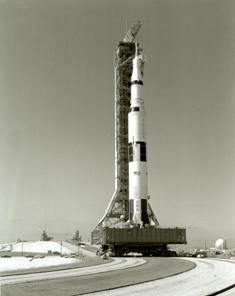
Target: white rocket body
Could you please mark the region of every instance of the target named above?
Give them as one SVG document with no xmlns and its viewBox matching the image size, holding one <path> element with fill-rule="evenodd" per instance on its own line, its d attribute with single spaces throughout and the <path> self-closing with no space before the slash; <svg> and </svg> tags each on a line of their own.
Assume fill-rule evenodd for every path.
<svg viewBox="0 0 235 296">
<path fill-rule="evenodd" d="M 144 108 L 143 93 L 143 78 L 141 69 L 144 63 L 143 56 L 138 55 L 136 43 L 136 54 L 133 60 L 133 70 L 131 80 L 131 102 L 130 111 L 128 115 L 128 140 L 129 162 L 129 197 L 130 219 L 130 223 L 136 225 L 144 226 L 145 224 L 149 224 L 149 220 L 147 212 L 148 187 L 147 170 L 146 145 L 146 116 Z"/>
</svg>

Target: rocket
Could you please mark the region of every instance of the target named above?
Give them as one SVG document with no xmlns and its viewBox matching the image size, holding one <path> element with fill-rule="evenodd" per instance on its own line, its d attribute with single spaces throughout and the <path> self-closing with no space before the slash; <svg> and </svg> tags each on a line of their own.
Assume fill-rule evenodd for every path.
<svg viewBox="0 0 235 296">
<path fill-rule="evenodd" d="M 133 60 L 133 70 L 131 78 L 131 101 L 130 110 L 128 114 L 128 133 L 129 177 L 129 221 L 131 225 L 136 226 L 144 227 L 145 225 L 150 223 L 147 211 L 148 189 L 147 166 L 146 143 L 146 116 L 144 108 L 143 91 L 143 67 L 144 59 L 142 55 L 138 54 L 138 46 L 136 42 L 135 47 L 135 56 Z"/>
</svg>

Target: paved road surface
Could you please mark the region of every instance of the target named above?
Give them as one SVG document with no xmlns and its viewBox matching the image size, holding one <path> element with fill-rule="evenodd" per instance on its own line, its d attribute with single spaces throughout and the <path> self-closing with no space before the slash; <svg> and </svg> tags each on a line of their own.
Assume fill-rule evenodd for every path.
<svg viewBox="0 0 235 296">
<path fill-rule="evenodd" d="M 215 295 L 214 293 L 223 289 L 231 285 L 235 284 L 235 262 L 230 261 L 202 259 L 190 259 L 189 260 L 196 263 L 197 267 L 185 273 L 151 282 L 123 288 L 116 289 L 112 291 L 101 292 L 92 294 L 92 296 L 122 296 L 126 295 L 135 296 L 140 296 L 144 295 L 151 296 L 196 296 Z M 235 296 L 235 290 L 234 290 L 219 294 L 225 296 Z"/>
<path fill-rule="evenodd" d="M 0 277 L 0 281 L 1 285 L 10 285 L 24 283 L 39 281 L 56 279 L 74 277 L 88 275 L 107 272 L 117 270 L 124 269 L 141 265 L 147 262 L 141 258 L 116 258 L 109 263 L 81 268 L 70 269 L 66 270 L 52 271 L 40 273 L 33 273 L 29 274 L 4 276 Z"/>
<path fill-rule="evenodd" d="M 110 289 L 131 284 L 136 284 L 148 280 L 152 280 L 175 274 L 193 268 L 194 266 L 193 262 L 175 258 L 152 258 L 146 259 L 148 264 L 143 264 L 143 258 L 135 258 L 116 258 L 113 264 L 112 268 L 123 268 L 121 269 L 107 272 L 107 267 L 109 263 L 103 266 L 99 266 L 100 270 L 96 270 L 97 266 L 87 269 L 88 273 L 92 272 L 94 273 L 89 275 L 81 272 L 81 270 L 85 270 L 85 267 L 79 270 L 80 274 L 71 273 L 71 269 L 67 274 L 68 278 L 65 278 L 65 273 L 50 273 L 45 276 L 55 276 L 54 279 L 49 280 L 44 277 L 46 274 L 36 275 L 29 280 L 34 280 L 34 282 L 26 282 L 29 278 L 10 277 L 6 278 L 4 283 L 8 285 L 2 285 L 2 296 L 67 296 L 78 295 L 106 289 Z M 142 264 L 135 267 L 131 267 L 134 263 L 137 264 Z M 16 282 L 23 279 L 24 283 L 18 283 Z M 127 267 L 130 267 L 127 269 L 122 269 Z"/>
</svg>

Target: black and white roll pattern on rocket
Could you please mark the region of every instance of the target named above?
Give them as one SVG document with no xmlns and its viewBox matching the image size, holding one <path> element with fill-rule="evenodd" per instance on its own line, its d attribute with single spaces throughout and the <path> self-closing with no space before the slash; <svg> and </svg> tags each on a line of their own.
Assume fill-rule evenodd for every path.
<svg viewBox="0 0 235 296">
<path fill-rule="evenodd" d="M 149 220 L 147 212 L 148 187 L 147 168 L 146 141 L 146 116 L 144 108 L 143 93 L 143 77 L 142 68 L 144 61 L 143 56 L 138 54 L 138 46 L 136 43 L 136 52 L 133 61 L 133 70 L 131 78 L 131 102 L 130 111 L 128 115 L 128 142 L 129 164 L 129 199 L 130 223 L 137 226 L 144 226 L 145 224 L 149 224 Z"/>
</svg>

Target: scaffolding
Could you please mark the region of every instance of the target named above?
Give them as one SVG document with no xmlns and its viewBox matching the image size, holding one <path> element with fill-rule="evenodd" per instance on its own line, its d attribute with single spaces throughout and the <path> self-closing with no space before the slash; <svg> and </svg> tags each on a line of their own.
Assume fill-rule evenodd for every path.
<svg viewBox="0 0 235 296">
<path fill-rule="evenodd" d="M 136 22 L 127 33 L 123 41 L 119 43 L 115 57 L 115 190 L 110 202 L 105 213 L 92 233 L 99 231 L 103 227 L 119 228 L 124 227 L 125 223 L 129 218 L 129 181 L 128 158 L 128 114 L 130 106 L 131 90 L 132 60 L 135 54 L 135 46 L 134 39 L 140 28 L 141 24 L 140 22 Z M 148 202 L 148 214 L 155 223 L 155 225 L 159 225 L 157 220 Z"/>
</svg>

